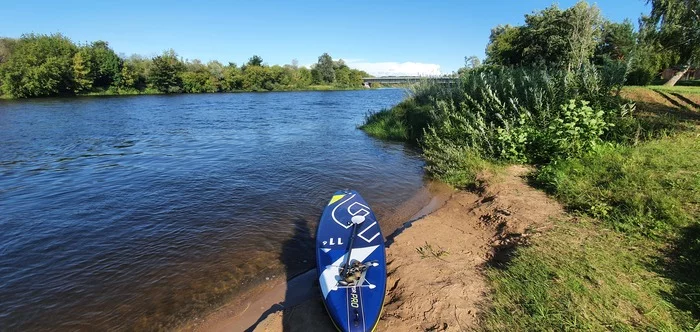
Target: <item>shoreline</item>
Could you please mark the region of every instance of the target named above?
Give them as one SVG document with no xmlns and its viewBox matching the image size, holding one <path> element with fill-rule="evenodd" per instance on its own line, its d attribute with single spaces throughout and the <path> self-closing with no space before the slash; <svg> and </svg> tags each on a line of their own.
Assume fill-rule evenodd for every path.
<svg viewBox="0 0 700 332">
<path fill-rule="evenodd" d="M 549 219 L 564 215 L 562 207 L 543 193 L 527 185 L 524 178 L 531 169 L 521 166 L 510 166 L 503 175 L 489 176 L 488 184 L 479 192 L 454 191 L 442 202 L 433 198 L 408 220 L 387 236 L 387 290 L 383 313 L 377 329 L 390 331 L 466 330 L 476 328 L 483 310 L 488 307 L 489 285 L 482 273 L 485 266 L 503 261 L 514 246 L 526 242 L 530 235 L 527 229 L 542 229 L 548 227 Z M 176 330 L 215 331 L 322 331 L 335 330 L 318 295 L 315 269 L 287 281 L 279 281 L 259 287 L 245 296 L 234 300 L 207 315 L 182 326 Z"/>
<path fill-rule="evenodd" d="M 154 96 L 161 95 L 165 96 L 186 95 L 199 95 L 222 94 L 255 93 L 288 92 L 313 92 L 336 91 L 354 91 L 369 90 L 392 89 L 401 89 L 401 87 L 390 87 L 368 88 L 361 87 L 355 88 L 345 88 L 329 86 L 317 86 L 316 88 L 294 89 L 268 90 L 270 91 L 248 90 L 229 91 L 213 92 L 192 92 L 170 93 L 151 92 L 123 93 L 118 93 L 96 92 L 84 94 L 66 95 L 59 95 L 43 96 L 24 98 L 16 98 L 6 95 L 0 95 L 0 101 L 10 101 L 33 100 L 51 99 L 55 98 L 62 99 L 93 97 L 148 96 Z"/>
<path fill-rule="evenodd" d="M 252 285 L 248 288 L 240 291 L 218 308 L 210 312 L 194 318 L 175 328 L 178 331 L 247 331 L 261 322 L 268 316 L 311 300 L 318 294 L 315 268 L 284 279 L 284 272 L 267 280 Z M 382 224 L 384 228 L 393 229 L 386 237 L 387 246 L 412 223 L 440 209 L 452 196 L 456 192 L 445 183 L 430 181 L 410 199 L 403 203 L 395 210 L 390 212 L 392 216 L 383 218 Z"/>
</svg>

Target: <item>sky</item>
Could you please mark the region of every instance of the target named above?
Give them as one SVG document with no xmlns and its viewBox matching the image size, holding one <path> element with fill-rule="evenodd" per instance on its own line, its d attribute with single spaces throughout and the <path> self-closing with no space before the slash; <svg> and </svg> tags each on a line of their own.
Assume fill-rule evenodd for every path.
<svg viewBox="0 0 700 332">
<path fill-rule="evenodd" d="M 557 3 L 560 8 L 567 8 L 575 4 L 575 0 L 548 1 L 544 0 L 458 1 L 433 0 L 417 1 L 408 0 L 398 1 L 362 0 L 342 1 L 225 1 L 116 1 L 70 0 L 63 1 L 7 0 L 0 8 L 0 37 L 18 37 L 25 33 L 60 33 L 79 43 L 105 40 L 118 54 L 154 56 L 172 48 L 184 59 L 217 60 L 223 63 L 234 62 L 242 65 L 253 55 L 260 55 L 266 64 L 289 64 L 296 58 L 299 64 L 307 66 L 316 62 L 319 55 L 327 51 L 334 59 L 342 58 L 350 67 L 364 70 L 376 76 L 389 75 L 433 75 L 451 73 L 464 65 L 464 57 L 474 55 L 483 59 L 491 28 L 499 24 L 523 25 L 525 15 Z M 601 0 L 593 3 L 600 8 L 603 16 L 612 21 L 621 21 L 628 18 L 635 24 L 642 13 L 648 14 L 650 7 L 645 0 Z"/>
</svg>

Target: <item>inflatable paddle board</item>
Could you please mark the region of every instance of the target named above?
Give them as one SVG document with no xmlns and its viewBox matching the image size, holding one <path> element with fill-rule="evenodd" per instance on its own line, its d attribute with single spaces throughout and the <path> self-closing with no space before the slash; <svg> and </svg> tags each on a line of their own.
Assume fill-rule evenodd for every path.
<svg viewBox="0 0 700 332">
<path fill-rule="evenodd" d="M 322 214 L 316 236 L 316 245 L 317 269 L 321 292 L 325 306 L 336 327 L 341 331 L 373 331 L 379 320 L 383 305 L 386 286 L 386 264 L 384 239 L 375 215 L 362 197 L 355 191 L 346 190 L 335 192 Z"/>
</svg>

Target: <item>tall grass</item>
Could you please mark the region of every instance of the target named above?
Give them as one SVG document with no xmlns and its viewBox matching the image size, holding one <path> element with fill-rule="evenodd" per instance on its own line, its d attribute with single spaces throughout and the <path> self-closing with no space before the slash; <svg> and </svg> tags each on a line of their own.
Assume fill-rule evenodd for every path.
<svg viewBox="0 0 700 332">
<path fill-rule="evenodd" d="M 393 108 L 369 116 L 363 128 L 371 135 L 383 138 L 403 139 L 420 143 L 424 149 L 429 172 L 436 177 L 460 186 L 464 181 L 455 181 L 455 169 L 465 164 L 464 158 L 481 158 L 494 161 L 498 160 L 522 162 L 546 163 L 552 160 L 569 158 L 590 150 L 605 138 L 621 136 L 609 134 L 615 123 L 628 116 L 631 109 L 617 94 L 624 79 L 624 72 L 611 70 L 599 72 L 594 66 L 584 66 L 577 72 L 548 69 L 485 67 L 463 73 L 456 84 L 446 84 L 423 82 L 414 88 L 411 98 Z M 631 126 L 623 126 L 622 129 L 633 130 Z"/>
</svg>

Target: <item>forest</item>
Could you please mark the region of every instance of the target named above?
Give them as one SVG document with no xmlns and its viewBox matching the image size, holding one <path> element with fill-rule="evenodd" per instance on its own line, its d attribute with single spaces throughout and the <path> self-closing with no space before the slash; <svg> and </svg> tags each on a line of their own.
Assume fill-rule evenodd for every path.
<svg viewBox="0 0 700 332">
<path fill-rule="evenodd" d="M 286 65 L 267 65 L 260 56 L 254 55 L 241 65 L 231 62 L 224 64 L 218 61 L 203 62 L 197 59 L 191 60 L 182 59 L 172 48 L 153 58 L 138 55 L 120 56 L 104 40 L 78 45 L 62 34 L 43 35 L 39 34 L 26 34 L 17 39 L 0 38 L 0 90 L 5 98 L 21 98 L 102 94 L 208 93 L 246 91 L 269 91 L 362 88 L 362 78 L 369 76 L 366 72 L 349 68 L 342 59 L 334 60 L 327 52 L 318 57 L 318 61 L 309 68 L 299 66 L 296 60 Z"/>
</svg>

